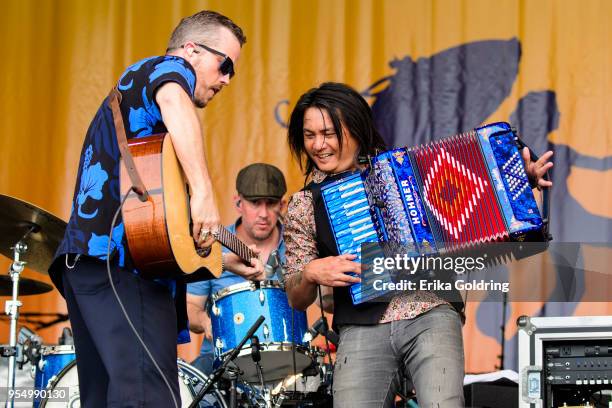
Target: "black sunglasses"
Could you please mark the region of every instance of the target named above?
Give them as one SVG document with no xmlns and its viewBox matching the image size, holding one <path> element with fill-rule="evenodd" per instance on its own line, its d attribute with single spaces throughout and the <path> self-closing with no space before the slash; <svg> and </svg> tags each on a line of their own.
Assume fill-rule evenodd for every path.
<svg viewBox="0 0 612 408">
<path fill-rule="evenodd" d="M 234 68 L 234 64 L 231 58 L 227 55 L 219 51 L 200 43 L 193 43 L 193 44 L 206 50 L 216 55 L 223 57 L 223 59 L 219 65 L 219 69 L 222 75 L 229 75 L 231 79 L 235 73 Z M 184 44 L 182 47 L 184 48 Z"/>
</svg>

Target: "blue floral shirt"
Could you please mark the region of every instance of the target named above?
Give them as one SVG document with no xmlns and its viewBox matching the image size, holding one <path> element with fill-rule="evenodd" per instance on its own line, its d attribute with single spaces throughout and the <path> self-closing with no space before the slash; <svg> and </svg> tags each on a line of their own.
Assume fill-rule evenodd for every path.
<svg viewBox="0 0 612 408">
<path fill-rule="evenodd" d="M 56 253 L 56 259 L 66 253 L 87 255 L 102 260 L 106 259 L 111 221 L 120 204 L 119 165 L 120 154 L 111 109 L 106 99 L 98 110 L 89 127 L 83 145 L 74 193 L 71 214 L 64 237 Z M 158 56 L 142 60 L 128 67 L 119 80 L 117 87 L 123 97 L 120 106 L 126 133 L 128 139 L 166 132 L 159 107 L 155 100 L 155 94 L 161 85 L 168 82 L 178 83 L 193 100 L 196 80 L 195 72 L 190 64 L 184 59 L 174 56 Z M 117 257 L 120 267 L 125 265 L 126 247 L 123 224 L 120 214 L 112 231 L 111 250 L 111 258 Z M 176 285 L 171 285 L 176 295 Z"/>
</svg>

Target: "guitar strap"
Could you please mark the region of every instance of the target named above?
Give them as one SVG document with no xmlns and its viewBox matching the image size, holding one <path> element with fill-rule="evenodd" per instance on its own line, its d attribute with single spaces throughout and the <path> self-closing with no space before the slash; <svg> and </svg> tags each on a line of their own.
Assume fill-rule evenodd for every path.
<svg viewBox="0 0 612 408">
<path fill-rule="evenodd" d="M 118 144 L 125 167 L 132 183 L 132 189 L 138 196 L 141 202 L 145 202 L 148 197 L 148 193 L 134 163 L 133 157 L 130 151 L 128 144 L 123 121 L 120 109 L 121 95 L 117 88 L 113 87 L 110 92 L 108 98 L 112 112 L 116 133 Z"/>
</svg>

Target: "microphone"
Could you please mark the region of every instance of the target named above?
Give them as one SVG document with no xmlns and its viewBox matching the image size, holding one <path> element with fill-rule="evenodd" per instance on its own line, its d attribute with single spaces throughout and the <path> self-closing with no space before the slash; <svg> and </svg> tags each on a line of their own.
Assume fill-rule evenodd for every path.
<svg viewBox="0 0 612 408">
<path fill-rule="evenodd" d="M 326 324 L 322 317 L 315 321 L 312 326 L 308 328 L 303 338 L 303 341 L 308 342 L 309 342 L 315 339 L 319 334 L 323 334 L 324 332 L 324 327 Z"/>
<path fill-rule="evenodd" d="M 65 327 L 62 331 L 62 333 L 57 342 L 61 345 L 74 345 L 74 340 L 72 332 L 70 328 L 69 327 Z"/>
<path fill-rule="evenodd" d="M 259 341 L 258 336 L 254 335 L 251 339 L 251 356 L 254 362 L 258 363 L 261 359 L 260 349 L 260 345 Z"/>
<path fill-rule="evenodd" d="M 308 328 L 303 338 L 303 341 L 308 342 L 309 342 L 315 339 L 319 334 L 323 334 L 325 332 L 324 330 L 324 326 L 326 326 L 326 321 L 324 321 L 323 317 L 320 318 L 314 322 L 312 326 Z"/>
<path fill-rule="evenodd" d="M 280 257 L 278 250 L 274 249 L 270 254 L 265 266 L 264 267 L 266 279 L 271 279 L 274 275 L 278 280 L 284 287 L 284 269 Z"/>
<path fill-rule="evenodd" d="M 278 265 L 276 257 L 273 255 L 278 251 L 274 250 L 270 254 L 266 263 L 264 266 L 265 276 L 266 279 L 270 279 L 274 274 L 275 270 Z"/>
<path fill-rule="evenodd" d="M 313 327 L 309 327 L 303 337 L 303 342 L 310 342 L 314 340 L 319 334 Z"/>
<path fill-rule="evenodd" d="M 322 335 L 330 342 L 335 346 L 337 346 L 339 342 L 339 338 L 338 334 L 328 328 L 327 320 L 321 317 L 308 329 L 303 338 L 303 341 L 309 342 L 316 338 L 319 334 Z"/>
<path fill-rule="evenodd" d="M 18 353 L 16 361 L 21 369 L 25 363 L 29 360 L 33 366 L 36 366 L 41 357 L 40 352 L 42 344 L 42 339 L 27 327 L 21 327 L 18 336 Z"/>
<path fill-rule="evenodd" d="M 226 364 L 235 359 L 247 340 L 254 336 L 254 334 L 264 321 L 265 317 L 260 315 L 260 316 L 252 325 L 247 333 L 237 346 L 230 352 L 224 362 Z"/>
<path fill-rule="evenodd" d="M 36 341 L 41 342 L 41 341 L 40 337 L 35 334 L 35 332 L 28 328 L 24 326 L 20 328 L 18 335 L 18 343 L 23 345 L 24 344 L 28 341 Z"/>
<path fill-rule="evenodd" d="M 244 345 L 248 339 L 252 338 L 257 330 L 265 320 L 264 316 L 260 315 L 258 319 L 255 321 L 246 334 L 234 349 L 224 356 L 220 366 L 215 369 L 211 375 L 205 382 L 203 388 L 201 388 L 199 392 L 194 398 L 188 408 L 196 408 L 201 400 L 215 383 L 219 380 L 227 368 L 227 365 L 236 358 Z M 231 401 L 236 401 L 233 397 Z"/>
</svg>

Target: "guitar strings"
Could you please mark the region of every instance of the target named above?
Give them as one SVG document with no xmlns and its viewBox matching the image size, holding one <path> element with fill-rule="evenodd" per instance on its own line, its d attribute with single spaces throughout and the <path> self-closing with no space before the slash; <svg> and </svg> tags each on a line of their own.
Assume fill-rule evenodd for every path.
<svg viewBox="0 0 612 408">
<path fill-rule="evenodd" d="M 231 250 L 238 255 L 241 259 L 245 260 L 249 260 L 254 257 L 256 257 L 256 255 L 252 250 L 233 234 L 223 227 L 218 229 L 218 234 L 216 238 L 219 242 Z"/>
</svg>

